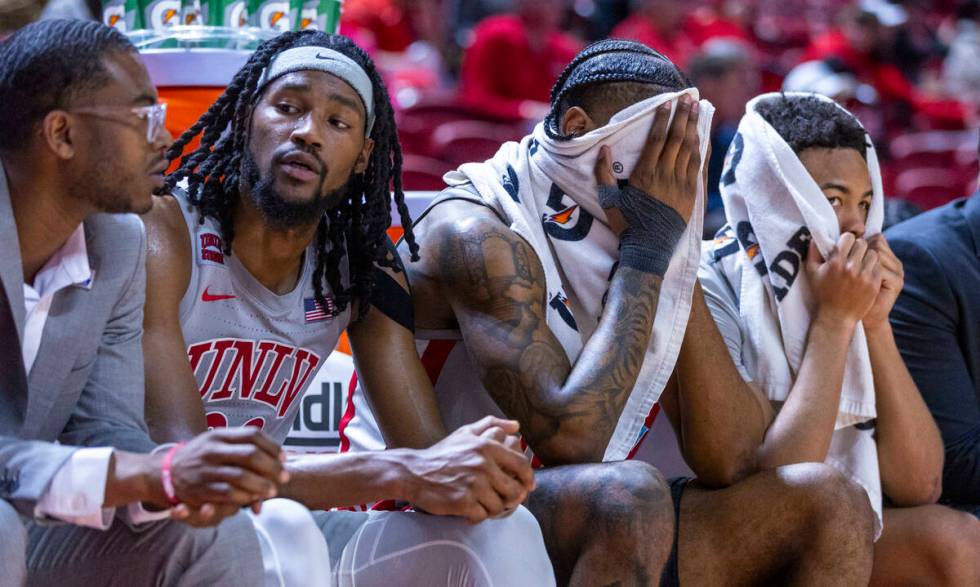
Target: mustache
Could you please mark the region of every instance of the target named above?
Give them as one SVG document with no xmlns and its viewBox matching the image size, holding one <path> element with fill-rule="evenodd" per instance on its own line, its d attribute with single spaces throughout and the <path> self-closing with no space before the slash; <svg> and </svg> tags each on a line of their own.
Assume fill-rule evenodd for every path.
<svg viewBox="0 0 980 587">
<path fill-rule="evenodd" d="M 326 175 L 327 167 L 325 161 L 320 158 L 314 149 L 310 148 L 289 148 L 273 155 L 273 164 L 280 164 L 288 157 L 295 154 L 302 153 L 307 155 L 317 162 L 319 169 L 314 170 L 321 176 L 321 180 Z"/>
<path fill-rule="evenodd" d="M 247 152 L 243 157 L 241 172 L 243 176 L 241 185 L 248 190 L 248 196 L 258 208 L 269 225 L 277 229 L 285 230 L 308 225 L 312 222 L 319 222 L 327 211 L 335 206 L 354 189 L 356 177 L 352 174 L 341 188 L 330 192 L 318 192 L 311 200 L 304 202 L 292 202 L 286 200 L 276 191 L 272 174 L 262 175 L 251 154 Z"/>
</svg>

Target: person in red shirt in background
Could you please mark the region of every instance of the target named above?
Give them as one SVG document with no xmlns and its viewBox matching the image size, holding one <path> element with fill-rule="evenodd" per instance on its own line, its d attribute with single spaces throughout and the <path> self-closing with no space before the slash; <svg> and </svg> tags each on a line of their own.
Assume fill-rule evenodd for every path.
<svg viewBox="0 0 980 587">
<path fill-rule="evenodd" d="M 740 41 L 748 47 L 757 47 L 757 39 L 751 31 L 756 7 L 752 2 L 741 0 L 718 0 L 705 4 L 693 10 L 684 22 L 684 29 L 688 36 L 704 51 L 706 42 L 716 39 L 723 38 Z"/>
<path fill-rule="evenodd" d="M 462 104 L 482 113 L 503 118 L 540 119 L 549 111 L 549 94 L 552 86 L 565 65 L 572 59 L 581 47 L 579 41 L 561 32 L 559 28 L 567 0 L 515 0 L 512 13 L 487 17 L 474 30 L 474 40 L 464 55 L 460 78 L 459 99 Z"/>
<path fill-rule="evenodd" d="M 953 99 L 935 98 L 927 96 L 912 84 L 895 64 L 885 59 L 894 39 L 896 27 L 904 23 L 906 16 L 903 9 L 879 0 L 865 0 L 855 7 L 845 9 L 841 17 L 841 25 L 813 39 L 801 61 L 836 59 L 843 63 L 860 82 L 868 83 L 877 91 L 882 107 L 889 111 L 886 115 L 894 120 L 903 120 L 902 127 L 908 128 L 907 114 L 921 114 L 927 127 L 953 129 L 964 128 L 967 122 L 974 114 L 966 105 Z"/>
<path fill-rule="evenodd" d="M 389 91 L 396 109 L 400 106 L 400 95 L 407 90 L 409 96 L 416 96 L 419 92 L 434 91 L 440 87 L 446 74 L 446 68 L 443 58 L 446 40 L 443 28 L 444 0 L 344 0 L 339 33 L 353 40 L 372 57 Z"/>
<path fill-rule="evenodd" d="M 697 52 L 698 46 L 695 40 L 690 37 L 684 26 L 689 10 L 685 3 L 672 0 L 642 0 L 635 3 L 635 7 L 630 15 L 614 28 L 610 37 L 638 41 L 659 52 L 685 71 L 691 57 Z"/>
<path fill-rule="evenodd" d="M 404 0 L 347 0 L 343 5 L 343 15 L 341 25 L 341 33 L 346 34 L 350 32 L 361 35 L 369 35 L 375 47 L 380 50 L 390 52 L 402 52 L 417 38 Z"/>
<path fill-rule="evenodd" d="M 754 45 L 752 37 L 739 22 L 731 18 L 719 7 L 708 5 L 702 6 L 692 11 L 687 4 L 673 0 L 638 0 L 629 16 L 613 29 L 610 37 L 638 41 L 660 52 L 686 72 L 691 60 L 708 40 L 722 37 L 741 40 L 748 45 Z M 738 9 L 743 8 L 739 2 L 731 3 Z"/>
</svg>

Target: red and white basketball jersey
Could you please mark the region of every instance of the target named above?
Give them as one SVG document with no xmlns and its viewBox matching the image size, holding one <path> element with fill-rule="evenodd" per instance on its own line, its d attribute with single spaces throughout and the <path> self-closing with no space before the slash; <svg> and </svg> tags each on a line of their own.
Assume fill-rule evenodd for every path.
<svg viewBox="0 0 980 587">
<path fill-rule="evenodd" d="M 180 320 L 188 354 L 205 408 L 209 427 L 253 425 L 261 428 L 280 444 L 284 441 L 300 407 L 300 400 L 322 364 L 333 350 L 350 317 L 350 307 L 335 317 L 329 285 L 324 283 L 326 307 L 315 301 L 313 283 L 315 252 L 312 245 L 306 250 L 299 280 L 293 291 L 280 295 L 271 292 L 252 276 L 235 256 L 223 254 L 224 244 L 218 222 L 208 217 L 200 224 L 197 211 L 188 204 L 186 194 L 181 190 L 174 190 L 191 237 L 194 259 L 190 281 L 180 304 Z M 346 281 L 346 259 L 341 271 Z"/>
</svg>

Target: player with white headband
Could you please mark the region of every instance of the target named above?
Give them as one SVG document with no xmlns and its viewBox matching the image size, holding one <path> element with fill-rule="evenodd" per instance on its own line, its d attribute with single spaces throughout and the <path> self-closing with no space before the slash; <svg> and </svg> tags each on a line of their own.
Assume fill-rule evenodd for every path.
<svg viewBox="0 0 980 587">
<path fill-rule="evenodd" d="M 282 444 L 294 420 L 304 392 L 346 328 L 358 363 L 389 385 L 401 385 L 406 373 L 422 370 L 415 355 L 377 357 L 371 343 L 384 337 L 412 338 L 412 323 L 392 319 L 376 309 L 392 291 L 407 288 L 398 257 L 385 234 L 390 224 L 391 184 L 409 242 L 413 237 L 400 182 L 401 157 L 388 95 L 370 58 L 347 38 L 311 31 L 284 34 L 261 45 L 209 110 L 172 146 L 170 160 L 183 155 L 180 168 L 168 178 L 169 195 L 157 198 L 146 220 L 149 248 L 144 348 L 147 368 L 147 417 L 156 440 L 178 442 L 210 427 L 257 425 Z M 506 438 L 517 431 L 517 423 L 493 417 L 460 428 L 441 443 L 360 455 L 310 455 L 287 462 L 291 478 L 279 494 L 300 502 L 270 501 L 256 521 L 265 562 L 279 560 L 286 584 L 384 584 L 396 577 L 411 584 L 546 585 L 554 581 L 537 523 L 519 506 L 533 487 L 531 468 Z M 395 512 L 373 515 L 324 509 L 383 499 L 403 500 L 433 514 Z M 303 535 L 274 523 L 285 511 L 286 517 L 313 530 Z M 183 149 L 198 135 L 202 146 L 186 154 Z M 516 508 L 512 515 L 471 525 L 506 512 Z"/>
</svg>

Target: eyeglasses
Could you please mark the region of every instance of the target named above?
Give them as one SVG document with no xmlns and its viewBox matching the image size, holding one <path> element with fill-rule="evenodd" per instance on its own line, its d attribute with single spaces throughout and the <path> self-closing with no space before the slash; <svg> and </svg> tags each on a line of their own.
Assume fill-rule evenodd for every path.
<svg viewBox="0 0 980 587">
<path fill-rule="evenodd" d="M 124 122 L 112 115 L 121 111 L 130 112 L 146 122 L 146 138 L 149 143 L 153 143 L 159 133 L 164 127 L 166 117 L 167 103 L 157 103 L 152 105 L 136 107 L 110 106 L 97 106 L 73 109 L 69 112 L 89 115 L 119 122 Z"/>
</svg>

